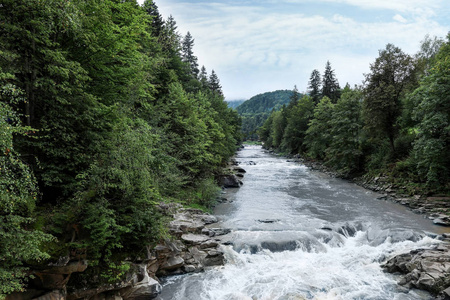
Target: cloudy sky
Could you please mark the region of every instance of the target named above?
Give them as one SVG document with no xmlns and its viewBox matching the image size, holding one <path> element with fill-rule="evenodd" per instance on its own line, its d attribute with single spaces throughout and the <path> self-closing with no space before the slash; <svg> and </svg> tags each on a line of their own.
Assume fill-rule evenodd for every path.
<svg viewBox="0 0 450 300">
<path fill-rule="evenodd" d="M 421 40 L 428 34 L 432 36 L 445 37 L 450 30 L 450 0 L 262 0 L 258 1 L 246 0 L 155 0 L 164 19 L 171 15 L 175 18 L 180 34 L 184 36 L 188 30 L 195 39 L 194 52 L 198 58 L 200 66 L 205 65 L 209 74 L 213 68 L 219 77 L 227 100 L 247 99 L 257 94 L 278 89 L 293 89 L 295 84 L 300 91 L 306 91 L 311 71 L 317 68 L 322 75 L 328 59 L 342 87 L 348 82 L 352 85 L 362 83 L 364 73 L 368 73 L 370 64 L 378 57 L 378 50 L 385 48 L 388 42 L 400 47 L 406 53 L 413 54 L 418 51 Z"/>
</svg>

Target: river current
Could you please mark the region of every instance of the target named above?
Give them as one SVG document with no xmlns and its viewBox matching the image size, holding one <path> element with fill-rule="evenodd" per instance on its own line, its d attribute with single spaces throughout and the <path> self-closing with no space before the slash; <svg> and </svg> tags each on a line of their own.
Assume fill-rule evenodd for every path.
<svg viewBox="0 0 450 300">
<path fill-rule="evenodd" d="M 383 272 L 381 265 L 390 256 L 417 248 L 429 247 L 440 242 L 432 237 L 442 229 L 428 220 L 395 203 L 377 199 L 380 195 L 348 182 L 311 170 L 305 166 L 268 153 L 257 146 L 247 146 L 238 153 L 237 160 L 246 171 L 243 187 L 236 189 L 227 189 L 224 196 L 231 202 L 218 205 L 214 210 L 221 222 L 213 225 L 231 229 L 231 233 L 224 237 L 229 243 L 223 247 L 226 258 L 225 266 L 210 269 L 202 273 L 172 277 L 165 279 L 159 300 L 241 300 L 360 299 L 386 300 L 433 299 L 427 292 L 403 289 L 396 284 L 398 276 Z"/>
</svg>

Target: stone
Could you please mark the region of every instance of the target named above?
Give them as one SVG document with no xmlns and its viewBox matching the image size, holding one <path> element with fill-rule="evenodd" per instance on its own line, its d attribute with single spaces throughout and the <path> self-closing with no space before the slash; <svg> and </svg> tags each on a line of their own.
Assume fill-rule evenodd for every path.
<svg viewBox="0 0 450 300">
<path fill-rule="evenodd" d="M 176 257 L 170 257 L 161 267 L 162 270 L 174 270 L 179 268 L 183 266 L 184 262 L 184 259 L 178 256 L 174 256 Z"/>
<path fill-rule="evenodd" d="M 241 173 L 246 173 L 246 172 L 243 168 L 239 167 L 235 167 L 232 169 L 236 172 Z"/>
<path fill-rule="evenodd" d="M 242 183 L 238 178 L 237 176 L 232 174 L 233 175 L 223 175 L 219 176 L 219 185 L 224 187 L 227 188 L 237 188 L 241 186 L 242 184 Z"/>
<path fill-rule="evenodd" d="M 33 299 L 35 300 L 65 300 L 65 294 L 58 290 L 55 291 L 51 291 L 53 292 L 48 293 L 36 298 Z"/>
<path fill-rule="evenodd" d="M 133 286 L 125 288 L 120 291 L 120 296 L 125 300 L 150 299 L 156 298 L 161 292 L 162 288 L 160 284 L 154 279 L 149 276 L 147 272 L 147 265 L 140 265 L 138 274 L 137 278 L 141 278 L 143 279 L 133 284 Z"/>
<path fill-rule="evenodd" d="M 209 238 L 208 236 L 202 235 L 193 234 L 189 233 L 190 234 L 183 234 L 181 237 L 181 238 L 184 242 L 188 244 L 192 244 L 197 245 L 202 243 L 208 240 Z"/>
</svg>

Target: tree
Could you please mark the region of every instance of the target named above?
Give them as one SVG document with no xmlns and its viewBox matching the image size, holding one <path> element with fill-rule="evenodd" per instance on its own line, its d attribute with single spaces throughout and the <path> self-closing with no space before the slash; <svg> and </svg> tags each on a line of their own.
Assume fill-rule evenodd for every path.
<svg viewBox="0 0 450 300">
<path fill-rule="evenodd" d="M 151 25 L 152 31 L 152 35 L 156 37 L 160 37 L 163 31 L 164 27 L 164 22 L 159 12 L 158 7 L 153 0 L 145 0 L 143 4 L 143 7 L 150 16 L 151 16 L 152 20 L 152 27 Z"/>
<path fill-rule="evenodd" d="M 326 164 L 332 167 L 343 174 L 349 174 L 357 171 L 361 168 L 362 160 L 362 153 L 361 147 L 362 141 L 362 132 L 363 123 L 361 117 L 361 106 L 362 92 L 357 89 L 352 90 L 347 86 L 343 91 L 342 96 L 334 106 L 331 118 L 329 122 L 330 128 L 331 143 L 326 151 Z"/>
<path fill-rule="evenodd" d="M 365 125 L 372 137 L 388 138 L 392 153 L 395 157 L 395 148 L 394 141 L 398 133 L 399 129 L 397 125 L 397 120 L 401 113 L 401 99 L 413 77 L 414 64 L 413 59 L 399 48 L 391 44 L 387 44 L 386 49 L 379 51 L 379 56 L 370 67 L 371 73 L 365 75 L 365 81 L 363 110 L 365 118 Z"/>
<path fill-rule="evenodd" d="M 222 96 L 223 96 L 222 87 L 220 84 L 220 81 L 217 75 L 214 70 L 212 70 L 208 83 L 210 90 Z"/>
<path fill-rule="evenodd" d="M 287 112 L 287 123 L 283 138 L 282 148 L 292 154 L 297 154 L 305 151 L 306 149 L 304 142 L 305 140 L 305 134 L 308 128 L 308 124 L 313 116 L 314 104 L 311 97 L 304 95 L 291 110 Z"/>
<path fill-rule="evenodd" d="M 204 90 L 208 89 L 209 84 L 208 81 L 208 75 L 205 66 L 202 66 L 199 76 L 199 80 L 202 86 L 203 91 Z"/>
<path fill-rule="evenodd" d="M 332 140 L 332 136 L 330 135 L 330 131 L 331 127 L 329 123 L 332 115 L 333 108 L 333 104 L 329 98 L 325 96 L 320 101 L 314 109 L 314 116 L 308 124 L 308 128 L 306 132 L 305 139 L 305 144 L 308 151 L 308 155 L 314 158 L 321 160 L 325 158 L 325 151 L 329 146 Z"/>
<path fill-rule="evenodd" d="M 414 156 L 417 163 L 417 167 L 419 174 L 429 186 L 435 188 L 449 183 L 450 175 L 450 68 L 450 33 L 447 38 L 447 41 L 437 54 L 434 62 L 429 70 L 429 75 L 423 78 L 418 89 L 415 90 L 412 96 L 415 106 L 413 113 L 413 118 L 418 122 L 417 129 L 417 137 L 414 143 Z"/>
<path fill-rule="evenodd" d="M 17 112 L 11 107 L 24 101 L 24 93 L 16 86 L 9 83 L 1 85 L 0 90 L 0 225 L 0 298 L 15 291 L 20 291 L 24 289 L 28 269 L 25 265 L 26 262 L 37 262 L 49 258 L 48 254 L 41 250 L 40 246 L 52 240 L 51 236 L 38 229 L 33 229 L 34 215 L 38 194 L 37 182 L 31 169 L 24 161 L 22 157 L 15 148 L 14 136 L 29 134 L 34 130 L 27 126 L 23 126 Z M 0 71 L 0 81 L 15 79 L 11 74 L 6 74 Z"/>
<path fill-rule="evenodd" d="M 290 109 L 295 106 L 300 98 L 301 95 L 300 94 L 298 91 L 297 86 L 295 85 L 293 90 L 292 91 L 292 95 L 290 97 L 290 101 L 288 105 L 288 109 Z"/>
<path fill-rule="evenodd" d="M 194 54 L 193 49 L 194 44 L 194 40 L 190 32 L 187 32 L 187 33 L 183 40 L 182 45 L 182 57 L 184 62 L 188 64 L 191 75 L 195 78 L 197 78 L 199 72 L 197 58 Z"/>
<path fill-rule="evenodd" d="M 312 71 L 308 85 L 308 92 L 313 101 L 316 105 L 318 104 L 321 96 L 321 76 L 318 70 L 316 69 Z"/>
<path fill-rule="evenodd" d="M 335 71 L 331 69 L 331 65 L 329 61 L 327 61 L 322 81 L 322 89 L 321 96 L 330 98 L 333 103 L 336 103 L 337 99 L 339 99 L 340 95 L 340 89 L 339 84 L 335 76 L 334 72 Z"/>
</svg>

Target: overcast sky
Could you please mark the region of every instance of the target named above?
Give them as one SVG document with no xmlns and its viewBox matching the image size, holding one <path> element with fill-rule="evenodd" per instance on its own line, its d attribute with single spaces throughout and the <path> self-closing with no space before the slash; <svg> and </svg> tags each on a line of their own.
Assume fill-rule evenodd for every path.
<svg viewBox="0 0 450 300">
<path fill-rule="evenodd" d="M 406 53 L 413 54 L 418 51 L 421 40 L 428 34 L 432 36 L 445 37 L 450 29 L 450 0 L 270 0 L 252 1 L 224 0 L 218 1 L 156 0 L 157 7 L 165 20 L 171 14 L 177 22 L 179 33 L 183 36 L 189 31 L 195 40 L 194 53 L 198 57 L 200 66 L 205 65 L 209 75 L 213 68 L 219 77 L 227 100 L 247 99 L 257 94 L 280 89 L 293 89 L 295 84 L 301 92 L 306 91 L 311 71 L 317 68 L 322 75 L 328 59 L 342 87 L 348 82 L 352 85 L 362 83 L 364 73 L 368 73 L 370 64 L 378 57 L 378 50 L 385 48 L 388 42 L 400 47 Z"/>
</svg>

